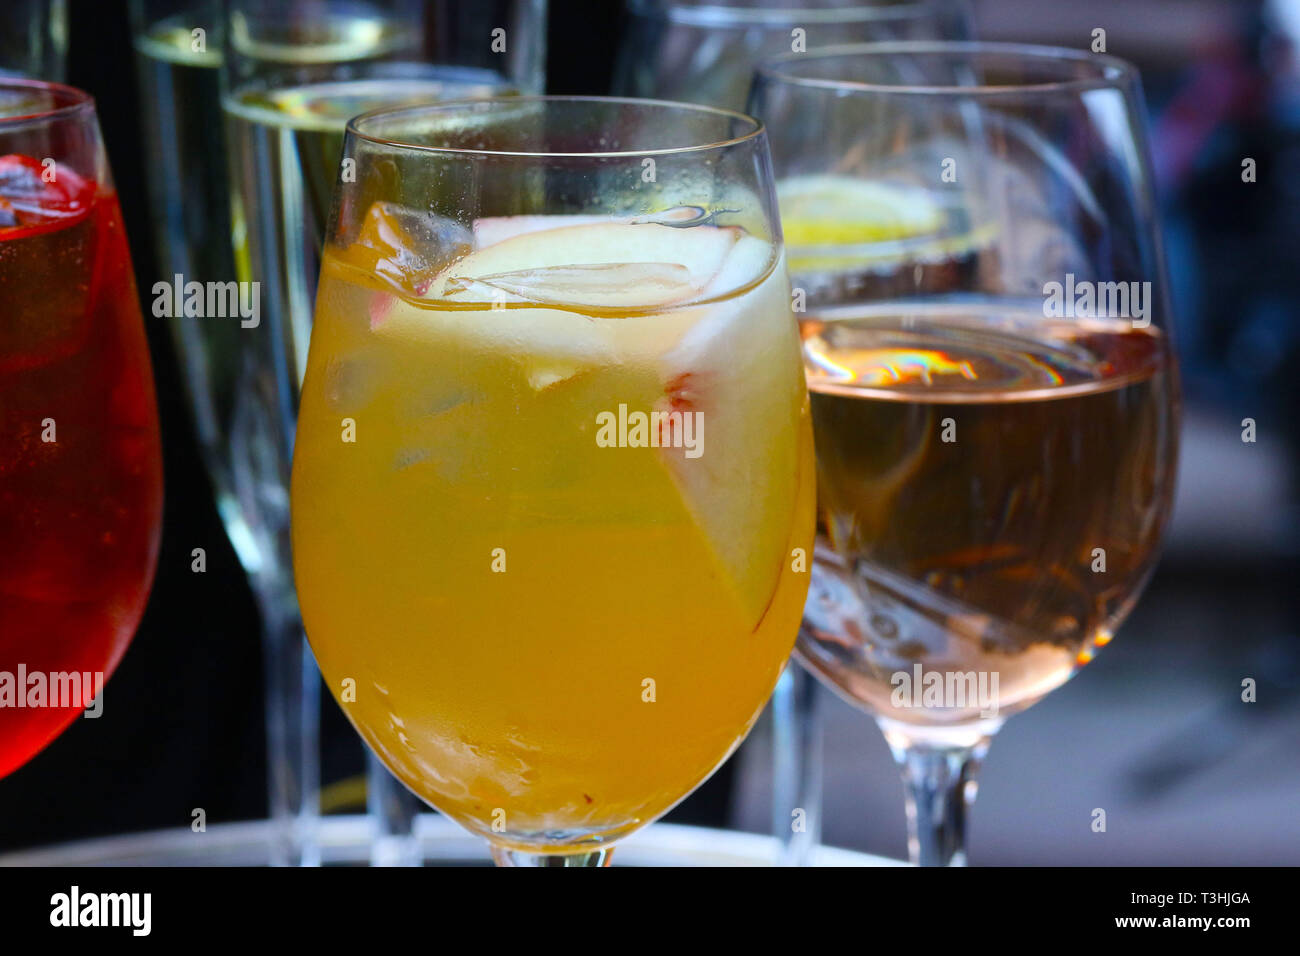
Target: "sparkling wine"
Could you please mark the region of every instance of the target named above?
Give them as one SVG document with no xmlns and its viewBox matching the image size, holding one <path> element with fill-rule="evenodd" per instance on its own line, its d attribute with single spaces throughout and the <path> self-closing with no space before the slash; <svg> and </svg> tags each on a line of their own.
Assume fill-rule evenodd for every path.
<svg viewBox="0 0 1300 956">
<path fill-rule="evenodd" d="M 158 168 L 147 178 L 159 279 L 225 283 L 235 278 L 225 136 L 221 117 L 219 41 L 213 35 L 210 48 L 195 49 L 191 17 L 182 14 L 140 26 L 134 38 L 142 107 L 141 118 L 151 159 Z M 239 322 L 178 313 L 167 317 L 182 367 L 200 447 L 215 488 L 218 507 L 241 559 L 254 568 L 267 560 L 258 546 L 260 538 L 248 525 L 233 469 L 233 431 L 237 422 L 250 420 L 250 402 L 259 392 L 255 367 L 241 356 L 249 335 Z"/>
<path fill-rule="evenodd" d="M 230 242 L 230 218 L 223 125 L 218 121 L 221 107 L 218 75 L 222 56 L 217 50 L 193 50 L 189 23 L 182 16 L 153 23 L 135 37 L 138 73 L 142 87 L 143 121 L 152 158 L 161 166 L 148 181 L 159 261 L 166 278 L 179 271 L 189 279 L 227 281 L 234 273 Z"/>
<path fill-rule="evenodd" d="M 1028 309 L 882 304 L 812 313 L 801 323 L 817 444 L 820 550 L 799 650 L 803 658 L 851 700 L 886 718 L 912 724 L 962 724 L 1023 709 L 1065 681 L 1107 641 L 1133 603 L 1152 566 L 1171 501 L 1176 444 L 1177 386 L 1168 339 L 1154 327 L 1139 328 L 1126 319 L 1051 321 Z M 927 699 L 914 686 L 931 673 L 946 679 L 939 697 Z M 992 690 L 991 699 L 973 699 L 976 686 Z"/>
</svg>

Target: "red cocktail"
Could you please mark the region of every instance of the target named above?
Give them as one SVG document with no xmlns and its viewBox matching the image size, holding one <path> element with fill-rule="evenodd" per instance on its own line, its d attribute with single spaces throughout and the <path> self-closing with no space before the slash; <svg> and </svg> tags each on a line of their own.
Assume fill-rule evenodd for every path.
<svg viewBox="0 0 1300 956">
<path fill-rule="evenodd" d="M 91 98 L 69 87 L 4 80 L 0 84 L 0 778 L 33 757 L 88 706 L 125 651 L 143 611 L 156 562 L 161 518 L 162 485 L 159 436 L 150 362 L 118 202 L 111 183 Z"/>
</svg>

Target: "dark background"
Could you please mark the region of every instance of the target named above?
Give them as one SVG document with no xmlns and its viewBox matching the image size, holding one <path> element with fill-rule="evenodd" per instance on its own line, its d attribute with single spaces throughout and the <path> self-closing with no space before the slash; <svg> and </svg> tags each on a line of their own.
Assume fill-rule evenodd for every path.
<svg viewBox="0 0 1300 956">
<path fill-rule="evenodd" d="M 971 827 L 971 858 L 980 863 L 1300 863 L 1300 639 L 1296 633 L 1298 411 L 1295 366 L 1300 349 L 1300 0 L 975 0 L 978 36 L 1085 48 L 1095 26 L 1108 30 L 1108 51 L 1137 62 L 1144 76 L 1188 400 L 1179 493 L 1169 547 L 1150 587 L 1116 642 L 1073 681 L 1008 725 L 991 749 Z M 244 576 L 227 542 L 196 448 L 167 329 L 146 311 L 164 435 L 166 500 L 163 547 L 149 612 L 109 688 L 105 719 L 79 721 L 27 765 L 0 782 L 0 847 L 12 848 L 119 832 L 189 824 L 192 808 L 203 807 L 213 823 L 265 814 L 261 663 L 255 607 Z M 155 279 L 134 63 L 124 0 L 72 0 L 68 81 L 95 94 L 142 289 Z M 901 788 L 879 734 L 868 719 L 836 701 L 827 708 L 826 842 L 900 857 L 904 854 Z M 603 93 L 608 87 L 623 17 L 618 0 L 550 0 L 548 91 Z M 675 818 L 767 829 L 770 744 L 762 726 L 738 756 L 675 813 Z M 326 694 L 324 781 L 335 782 L 362 772 L 361 750 Z M 1116 832 L 1102 840 L 1088 830 L 1090 810 L 1107 807 Z M 1260 681 L 1260 705 L 1240 705 L 1240 681 L 1248 675 Z M 1242 184 L 1239 163 L 1247 155 L 1258 162 L 1258 182 Z M 1258 422 L 1258 443 L 1241 443 L 1240 421 L 1249 416 Z M 190 573 L 190 551 L 207 549 L 207 574 Z"/>
</svg>

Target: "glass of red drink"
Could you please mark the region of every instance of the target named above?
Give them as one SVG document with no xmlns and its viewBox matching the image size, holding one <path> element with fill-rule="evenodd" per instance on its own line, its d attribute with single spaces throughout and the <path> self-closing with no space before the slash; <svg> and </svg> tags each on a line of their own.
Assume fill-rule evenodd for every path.
<svg viewBox="0 0 1300 956">
<path fill-rule="evenodd" d="M 156 563 L 161 520 L 162 484 L 159 431 L 150 362 L 124 229 L 91 96 L 70 87 L 33 81 L 0 79 L 0 778 L 25 763 L 89 707 L 120 660 L 142 615 Z"/>
</svg>

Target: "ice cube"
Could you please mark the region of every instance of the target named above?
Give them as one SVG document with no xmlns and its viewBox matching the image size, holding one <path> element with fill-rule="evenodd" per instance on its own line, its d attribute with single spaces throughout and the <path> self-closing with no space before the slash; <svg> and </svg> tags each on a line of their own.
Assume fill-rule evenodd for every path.
<svg viewBox="0 0 1300 956">
<path fill-rule="evenodd" d="M 374 391 L 374 385 L 379 376 L 373 367 L 373 362 L 355 358 L 333 358 L 327 365 L 325 375 L 325 395 L 332 408 L 341 412 L 356 411 L 368 403 Z"/>
<path fill-rule="evenodd" d="M 481 395 L 468 389 L 439 385 L 416 395 L 412 407 L 412 415 L 431 417 L 443 415 L 463 405 L 483 400 Z"/>
<path fill-rule="evenodd" d="M 554 361 L 548 361 L 544 359 L 530 366 L 525 374 L 529 384 L 535 391 L 539 392 L 569 380 L 588 369 L 587 365 Z"/>
<path fill-rule="evenodd" d="M 91 205 L 93 186 L 69 168 L 59 164 L 47 165 L 32 157 L 12 154 L 0 157 L 0 227 L 38 224 L 82 214 Z"/>
<path fill-rule="evenodd" d="M 395 470 L 402 471 L 428 461 L 432 456 L 431 450 L 427 448 L 411 447 L 399 450 L 394 461 Z"/>
<path fill-rule="evenodd" d="M 355 245 L 371 251 L 374 257 L 373 270 L 385 278 L 399 291 L 416 296 L 423 295 L 434 277 L 450 263 L 465 256 L 472 249 L 473 236 L 469 229 L 454 220 L 388 202 L 375 202 L 369 209 Z"/>
</svg>

